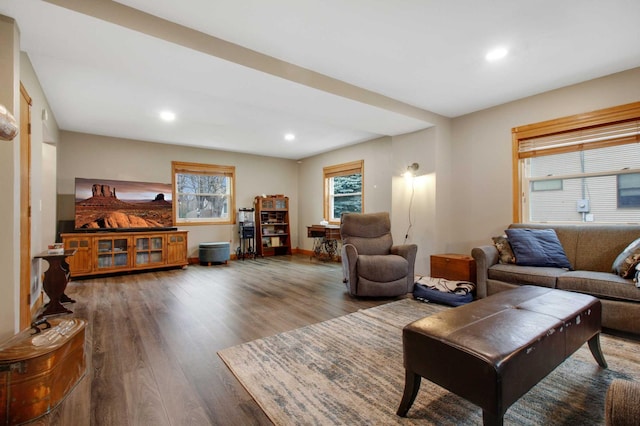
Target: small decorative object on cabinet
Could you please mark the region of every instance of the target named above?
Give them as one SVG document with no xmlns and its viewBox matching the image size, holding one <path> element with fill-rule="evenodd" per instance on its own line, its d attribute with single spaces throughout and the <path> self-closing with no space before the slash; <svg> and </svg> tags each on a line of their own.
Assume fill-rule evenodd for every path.
<svg viewBox="0 0 640 426">
<path fill-rule="evenodd" d="M 166 231 L 150 231 L 132 232 L 68 233 L 61 235 L 65 250 L 75 250 L 75 255 L 68 258 L 69 269 L 72 277 L 158 268 L 186 266 L 188 262 L 187 257 L 187 231 L 174 230 Z"/>
<path fill-rule="evenodd" d="M 291 250 L 289 220 L 289 199 L 283 195 L 269 195 L 267 196 L 257 196 L 254 201 L 257 219 L 256 248 L 257 253 L 262 256 L 284 255 L 291 254 Z"/>
<path fill-rule="evenodd" d="M 475 260 L 470 256 L 459 254 L 434 254 L 430 258 L 431 277 L 438 278 L 444 278 L 450 280 L 468 281 L 476 284 L 476 267 Z"/>
</svg>

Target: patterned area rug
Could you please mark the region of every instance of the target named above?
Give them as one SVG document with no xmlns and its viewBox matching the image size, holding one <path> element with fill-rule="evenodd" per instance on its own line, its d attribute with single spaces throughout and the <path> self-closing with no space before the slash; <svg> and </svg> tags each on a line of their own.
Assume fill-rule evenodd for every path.
<svg viewBox="0 0 640 426">
<path fill-rule="evenodd" d="M 480 408 L 426 380 L 422 380 L 421 389 L 406 419 L 395 415 L 403 392 L 404 378 L 401 337 L 402 327 L 412 321 L 448 308 L 443 306 L 405 299 L 222 350 L 219 355 L 272 421 L 277 425 L 386 425 L 435 424 L 482 425 L 482 412 Z M 604 424 L 604 397 L 609 384 L 615 377 L 640 381 L 640 343 L 603 334 L 600 342 L 610 368 L 600 369 L 585 345 L 507 410 L 504 420 L 505 424 L 519 425 L 562 424 Z"/>
</svg>

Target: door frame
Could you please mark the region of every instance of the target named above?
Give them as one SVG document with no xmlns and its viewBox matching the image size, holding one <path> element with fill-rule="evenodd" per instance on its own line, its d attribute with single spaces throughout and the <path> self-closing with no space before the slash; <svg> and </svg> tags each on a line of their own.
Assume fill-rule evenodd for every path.
<svg viewBox="0 0 640 426">
<path fill-rule="evenodd" d="M 31 307 L 31 270 L 32 266 L 31 249 L 31 128 L 31 112 L 32 100 L 21 82 L 20 87 L 20 162 L 20 238 L 20 300 L 19 304 L 20 330 L 27 328 L 31 324 L 33 316 L 42 303 L 42 298 Z"/>
</svg>

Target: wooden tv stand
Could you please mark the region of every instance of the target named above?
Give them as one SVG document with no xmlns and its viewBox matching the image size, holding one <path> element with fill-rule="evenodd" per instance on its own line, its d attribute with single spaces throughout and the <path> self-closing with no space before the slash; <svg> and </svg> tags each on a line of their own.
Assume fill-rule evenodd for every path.
<svg viewBox="0 0 640 426">
<path fill-rule="evenodd" d="M 188 265 L 187 252 L 187 231 L 175 230 L 166 231 L 158 230 L 150 230 L 139 232 L 123 232 L 111 231 L 107 232 L 67 233 L 61 235 L 65 250 L 76 250 L 75 254 L 67 259 L 69 266 L 71 277 L 75 277 L 169 267 L 179 267 Z"/>
</svg>

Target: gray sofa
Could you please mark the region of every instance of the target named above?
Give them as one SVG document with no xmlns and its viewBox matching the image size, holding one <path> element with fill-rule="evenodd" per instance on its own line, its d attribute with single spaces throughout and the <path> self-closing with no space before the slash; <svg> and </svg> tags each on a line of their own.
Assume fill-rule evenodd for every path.
<svg viewBox="0 0 640 426">
<path fill-rule="evenodd" d="M 599 298 L 602 302 L 602 327 L 640 335 L 640 288 L 636 287 L 632 279 L 625 279 L 611 272 L 614 260 L 629 244 L 640 237 L 640 225 L 602 225 L 598 224 L 564 225 L 538 224 L 512 224 L 508 228 L 554 229 L 571 265 L 573 270 L 551 267 L 520 266 L 515 264 L 500 264 L 498 251 L 493 244 L 472 248 L 472 255 L 476 262 L 477 270 L 477 297 L 482 298 L 521 285 L 535 285 L 589 294 Z"/>
</svg>

